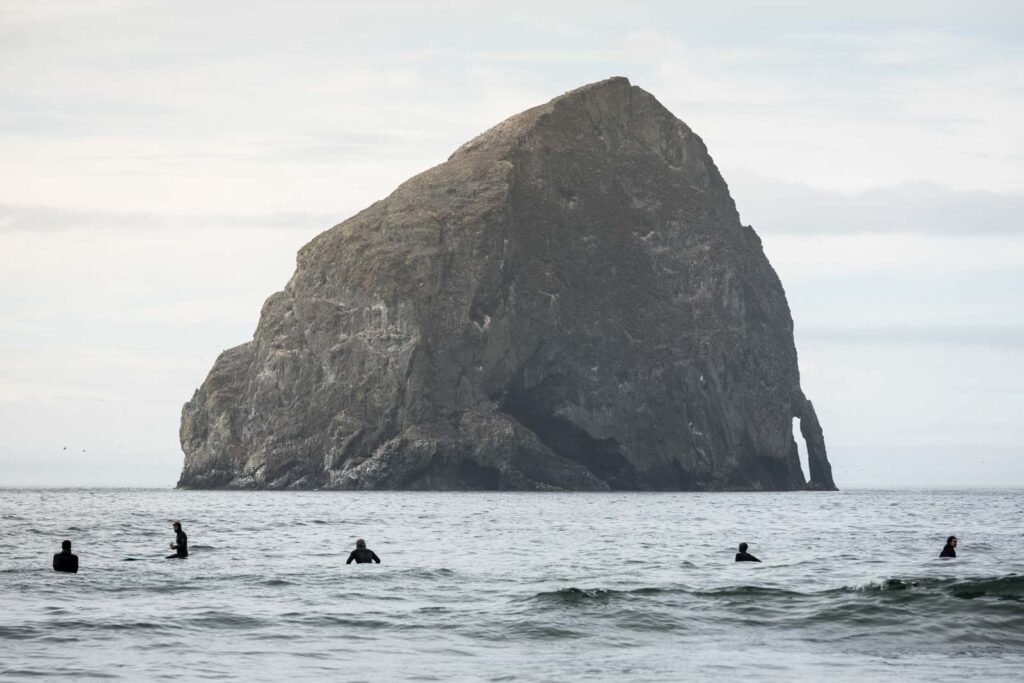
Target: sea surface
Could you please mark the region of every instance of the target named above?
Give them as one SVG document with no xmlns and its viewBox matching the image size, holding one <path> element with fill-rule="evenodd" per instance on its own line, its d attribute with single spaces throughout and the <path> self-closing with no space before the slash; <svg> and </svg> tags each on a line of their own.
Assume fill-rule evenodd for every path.
<svg viewBox="0 0 1024 683">
<path fill-rule="evenodd" d="M 189 680 L 650 681 L 707 680 L 1023 680 L 1024 670 L 1024 491 L 847 491 L 836 493 L 488 493 L 202 492 L 114 489 L 0 490 L 0 680 L 57 679 Z M 76 576 L 52 573 L 51 560 L 64 538 L 72 540 L 82 568 Z M 164 560 L 178 518 L 188 534 L 192 555 L 186 560 Z M 380 565 L 344 565 L 359 536 L 383 559 Z M 745 540 L 763 564 L 733 562 L 736 544 Z M 958 559 L 936 557 L 948 534 L 960 537 Z"/>
</svg>

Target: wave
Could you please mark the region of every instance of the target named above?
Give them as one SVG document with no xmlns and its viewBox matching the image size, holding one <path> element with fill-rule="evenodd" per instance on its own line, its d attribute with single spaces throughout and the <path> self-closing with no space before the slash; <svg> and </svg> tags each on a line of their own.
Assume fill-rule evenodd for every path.
<svg viewBox="0 0 1024 683">
<path fill-rule="evenodd" d="M 262 585 L 275 587 L 278 586 L 284 586 L 295 585 L 294 582 L 283 579 L 270 579 L 258 582 Z"/>
<path fill-rule="evenodd" d="M 393 628 L 401 625 L 391 620 L 376 618 L 372 616 L 318 613 L 309 613 L 292 612 L 281 615 L 281 621 L 293 625 L 310 626 L 318 628 L 331 627 L 338 627 L 368 629 L 380 629 Z"/>
<path fill-rule="evenodd" d="M 984 597 L 1024 601 L 1024 575 L 1007 575 L 1005 576 L 959 579 L 948 578 L 944 579 L 934 578 L 911 578 L 907 579 L 893 578 L 841 590 L 857 592 L 876 592 L 899 591 L 943 592 L 958 598 L 969 599 Z"/>
<path fill-rule="evenodd" d="M 410 568 L 412 569 L 401 570 L 394 573 L 415 578 L 442 578 L 455 576 L 456 571 L 446 568 L 428 569 L 420 568 Z"/>
<path fill-rule="evenodd" d="M 538 593 L 532 598 L 541 601 L 550 601 L 571 603 L 593 601 L 606 602 L 614 595 L 621 592 L 609 589 L 594 588 L 584 589 L 572 587 L 557 590 Z"/>
<path fill-rule="evenodd" d="M 802 591 L 786 588 L 750 585 L 727 586 L 709 589 L 696 589 L 682 586 L 644 587 L 627 590 L 569 587 L 551 591 L 542 591 L 526 598 L 525 600 L 553 604 L 575 604 L 678 594 L 707 599 L 724 598 L 800 599 L 822 597 L 838 594 L 877 594 L 880 598 L 890 593 L 910 591 L 925 596 L 944 596 L 964 599 L 989 598 L 1024 602 L 1024 576 L 1018 575 L 958 579 L 925 577 L 919 578 L 892 578 L 860 585 L 813 591 Z"/>
<path fill-rule="evenodd" d="M 62 618 L 42 624 L 25 623 L 6 627 L 0 627 L 0 639 L 25 640 L 51 640 L 65 642 L 88 638 L 85 633 L 132 631 L 173 631 L 173 624 L 162 622 L 142 620 L 100 620 L 70 619 Z"/>
<path fill-rule="evenodd" d="M 216 629 L 249 630 L 263 627 L 273 623 L 262 618 L 237 613 L 214 610 L 209 610 L 197 615 L 181 620 L 191 626 L 203 629 Z"/>
<path fill-rule="evenodd" d="M 397 568 L 393 565 L 384 564 L 378 565 L 368 565 L 362 569 L 357 569 L 358 565 L 348 566 L 340 561 L 339 568 L 345 572 L 345 580 L 370 581 L 399 578 L 422 579 L 442 579 L 456 576 L 457 572 L 448 568 L 422 568 L 418 567 L 402 568 Z"/>
<path fill-rule="evenodd" d="M 744 585 L 702 590 L 679 586 L 663 587 L 642 587 L 626 590 L 569 587 L 552 591 L 543 591 L 527 598 L 531 601 L 562 603 L 605 602 L 621 599 L 635 599 L 653 596 L 682 595 L 700 598 L 744 597 L 765 596 L 788 597 L 803 596 L 808 594 L 785 589 Z"/>
<path fill-rule="evenodd" d="M 613 600 L 647 596 L 665 595 L 672 593 L 693 593 L 685 589 L 673 588 L 645 587 L 629 590 L 622 590 L 599 588 L 587 588 L 570 587 L 551 591 L 542 591 L 526 598 L 525 601 L 553 604 L 607 603 Z"/>
</svg>

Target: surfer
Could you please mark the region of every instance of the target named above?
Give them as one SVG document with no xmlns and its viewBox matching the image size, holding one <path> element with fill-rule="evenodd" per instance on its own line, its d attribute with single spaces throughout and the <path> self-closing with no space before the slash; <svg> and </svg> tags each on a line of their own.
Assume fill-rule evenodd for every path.
<svg viewBox="0 0 1024 683">
<path fill-rule="evenodd" d="M 939 557 L 951 557 L 953 558 L 957 557 L 955 548 L 956 548 L 958 542 L 956 536 L 949 536 L 941 552 Z"/>
<path fill-rule="evenodd" d="M 62 543 L 62 551 L 53 556 L 53 570 L 59 572 L 78 573 L 78 556 L 71 553 L 71 549 L 72 545 L 70 540 L 64 540 Z"/>
<path fill-rule="evenodd" d="M 176 550 L 175 554 L 169 555 L 164 559 L 183 559 L 188 557 L 188 553 L 187 536 L 183 530 L 180 522 L 176 521 L 171 525 L 176 534 L 176 541 L 170 544 L 169 548 Z"/>
<path fill-rule="evenodd" d="M 744 542 L 739 544 L 738 551 L 735 557 L 735 562 L 761 562 L 758 558 L 747 552 L 748 544 Z"/>
<path fill-rule="evenodd" d="M 380 560 L 374 552 L 366 547 L 366 542 L 362 539 L 358 539 L 356 543 L 356 548 L 350 554 L 345 564 L 349 564 L 354 561 L 358 564 L 374 562 L 379 564 Z"/>
</svg>

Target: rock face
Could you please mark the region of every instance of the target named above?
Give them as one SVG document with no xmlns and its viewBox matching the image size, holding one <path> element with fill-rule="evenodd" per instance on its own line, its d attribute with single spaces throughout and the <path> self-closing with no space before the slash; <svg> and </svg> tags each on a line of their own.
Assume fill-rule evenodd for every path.
<svg viewBox="0 0 1024 683">
<path fill-rule="evenodd" d="M 184 407 L 180 435 L 186 463 L 178 486 L 192 488 L 702 490 L 835 488 L 814 408 L 801 391 L 790 313 L 782 287 L 751 227 L 742 226 L 727 187 L 699 138 L 649 94 L 620 77 L 582 87 L 506 120 L 458 149 L 446 162 L 403 183 L 390 196 L 315 238 L 299 251 L 296 271 L 286 287 L 266 300 L 254 339 L 222 353 L 202 386 Z M 810 482 L 802 474 L 792 428 L 796 416 L 808 445 Z"/>
</svg>

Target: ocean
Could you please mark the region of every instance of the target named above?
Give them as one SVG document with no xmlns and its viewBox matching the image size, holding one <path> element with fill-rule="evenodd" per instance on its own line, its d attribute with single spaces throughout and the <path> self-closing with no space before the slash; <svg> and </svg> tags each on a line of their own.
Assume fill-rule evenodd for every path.
<svg viewBox="0 0 1024 683">
<path fill-rule="evenodd" d="M 0 679 L 13 681 L 45 678 L 146 680 L 533 681 L 823 680 L 1020 680 L 1024 675 L 1024 492 L 1014 490 L 749 493 L 612 493 L 216 492 L 120 489 L 0 489 Z M 78 575 L 55 574 L 50 561 L 66 537 L 81 561 Z M 192 551 L 188 560 L 168 560 L 172 520 L 181 520 Z M 345 565 L 358 537 L 383 559 L 380 565 Z M 763 563 L 734 563 L 735 546 L 743 540 Z M 948 534 L 960 538 L 956 560 L 937 558 Z"/>
</svg>

